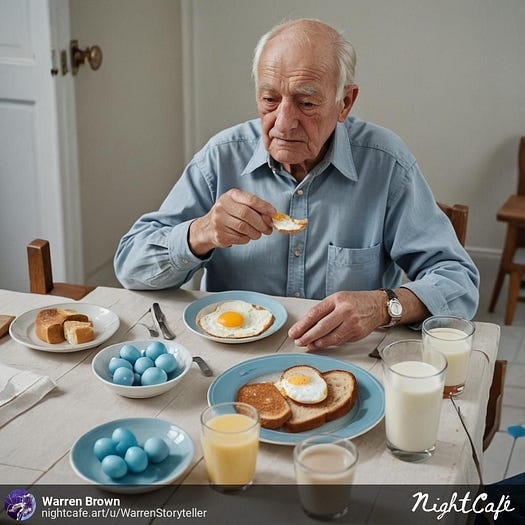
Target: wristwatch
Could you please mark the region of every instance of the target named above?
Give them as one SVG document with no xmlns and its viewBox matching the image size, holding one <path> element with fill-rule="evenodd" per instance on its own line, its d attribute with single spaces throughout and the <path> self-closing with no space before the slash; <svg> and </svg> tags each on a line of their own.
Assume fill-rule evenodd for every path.
<svg viewBox="0 0 525 525">
<path fill-rule="evenodd" d="M 382 289 L 386 294 L 388 298 L 387 305 L 387 310 L 390 317 L 390 322 L 383 327 L 388 327 L 393 326 L 399 323 L 401 319 L 403 309 L 401 304 L 396 294 L 393 290 L 389 289 Z"/>
</svg>

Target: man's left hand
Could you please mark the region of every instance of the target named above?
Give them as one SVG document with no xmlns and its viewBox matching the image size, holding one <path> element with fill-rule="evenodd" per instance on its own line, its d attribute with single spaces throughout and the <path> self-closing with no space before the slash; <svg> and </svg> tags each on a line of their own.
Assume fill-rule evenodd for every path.
<svg viewBox="0 0 525 525">
<path fill-rule="evenodd" d="M 350 292 L 346 291 L 336 293 L 326 298 L 316 305 L 300 320 L 291 327 L 288 333 L 289 337 L 295 340 L 296 345 L 312 350 L 336 346 L 349 342 L 354 342 L 364 338 L 379 326 L 387 322 L 384 291 L 364 291 Z"/>
</svg>

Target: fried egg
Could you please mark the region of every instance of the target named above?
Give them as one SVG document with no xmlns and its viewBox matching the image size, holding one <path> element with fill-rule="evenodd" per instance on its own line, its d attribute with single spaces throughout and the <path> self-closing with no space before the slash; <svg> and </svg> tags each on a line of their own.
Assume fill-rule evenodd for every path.
<svg viewBox="0 0 525 525">
<path fill-rule="evenodd" d="M 276 385 L 283 395 L 299 403 L 306 404 L 316 404 L 326 399 L 328 392 L 327 384 L 320 372 L 316 368 L 306 365 L 302 365 L 289 368 L 283 371 Z"/>
<path fill-rule="evenodd" d="M 223 338 L 243 338 L 255 336 L 260 334 L 270 327 L 273 322 L 274 318 L 273 314 L 263 307 L 240 300 L 220 302 L 213 311 L 206 313 L 207 308 L 197 314 L 197 324 L 207 333 L 213 336 Z"/>
<path fill-rule="evenodd" d="M 274 228 L 281 233 L 286 233 L 290 234 L 299 232 L 305 229 L 308 223 L 307 219 L 294 219 L 287 215 L 283 213 L 276 213 L 272 218 Z"/>
</svg>

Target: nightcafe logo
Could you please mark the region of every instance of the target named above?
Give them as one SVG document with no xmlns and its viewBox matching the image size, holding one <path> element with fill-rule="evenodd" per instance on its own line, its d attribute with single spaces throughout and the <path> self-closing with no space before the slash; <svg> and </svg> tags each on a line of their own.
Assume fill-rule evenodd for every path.
<svg viewBox="0 0 525 525">
<path fill-rule="evenodd" d="M 24 489 L 19 488 L 10 492 L 6 498 L 4 506 L 6 512 L 8 516 L 17 521 L 22 521 L 31 518 L 36 509 L 36 500 L 34 496 Z"/>
</svg>

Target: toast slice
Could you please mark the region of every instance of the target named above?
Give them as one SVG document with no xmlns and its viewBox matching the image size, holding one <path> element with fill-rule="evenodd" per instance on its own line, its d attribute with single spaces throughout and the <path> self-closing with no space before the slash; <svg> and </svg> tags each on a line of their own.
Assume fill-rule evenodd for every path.
<svg viewBox="0 0 525 525">
<path fill-rule="evenodd" d="M 293 234 L 302 231 L 307 227 L 308 223 L 308 219 L 296 219 L 292 218 L 286 214 L 282 213 L 276 213 L 272 218 L 273 226 L 279 233 L 288 234 Z"/>
<path fill-rule="evenodd" d="M 357 382 L 354 375 L 348 371 L 338 370 L 331 370 L 322 374 L 328 386 L 328 393 L 327 398 L 323 401 L 314 405 L 303 405 L 289 399 L 287 400 L 292 412 L 291 416 L 284 424 L 285 428 L 290 432 L 301 432 L 311 430 L 340 417 L 348 413 L 354 405 L 357 398 Z"/>
<path fill-rule="evenodd" d="M 259 383 L 245 384 L 237 391 L 236 401 L 246 403 L 256 408 L 260 415 L 261 427 L 269 429 L 275 429 L 280 427 L 291 417 L 292 413 L 290 407 L 275 385 L 271 382 L 263 382 Z"/>
<path fill-rule="evenodd" d="M 64 342 L 66 339 L 63 326 L 64 322 L 69 320 L 82 321 L 86 322 L 89 321 L 88 316 L 70 309 L 49 308 L 38 311 L 35 322 L 35 331 L 38 338 L 48 343 L 53 344 Z"/>
<path fill-rule="evenodd" d="M 94 339 L 93 325 L 91 321 L 83 321 L 69 320 L 64 322 L 63 326 L 64 332 L 65 337 L 68 342 L 75 345 L 80 344 L 91 341 Z"/>
</svg>

